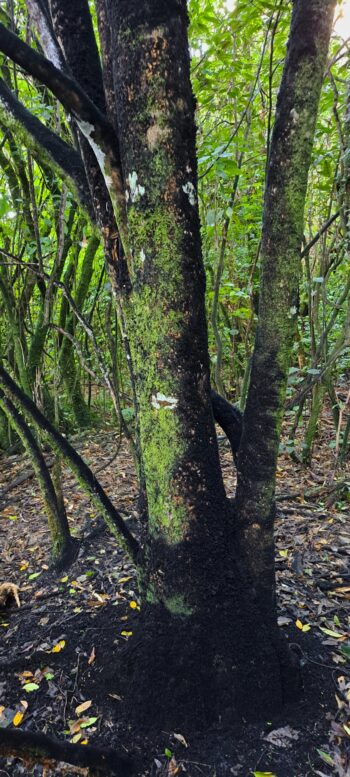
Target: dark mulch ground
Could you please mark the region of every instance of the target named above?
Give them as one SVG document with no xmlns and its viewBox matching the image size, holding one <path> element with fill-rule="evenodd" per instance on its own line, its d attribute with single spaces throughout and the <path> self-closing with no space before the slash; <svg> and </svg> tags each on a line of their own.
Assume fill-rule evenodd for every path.
<svg viewBox="0 0 350 777">
<path fill-rule="evenodd" d="M 194 737 L 184 731 L 160 731 L 151 739 L 128 725 L 123 717 L 122 678 L 116 676 L 116 651 L 120 651 L 131 636 L 138 613 L 138 596 L 134 570 L 107 531 L 98 531 L 81 543 L 79 555 L 69 571 L 55 578 L 48 569 L 49 537 L 35 480 L 24 477 L 30 467 L 23 457 L 1 458 L 0 499 L 1 582 L 10 581 L 20 586 L 21 608 L 9 607 L 0 615 L 0 726 L 12 725 L 15 714 L 19 728 L 41 731 L 72 741 L 84 741 L 133 753 L 139 777 L 185 773 L 191 777 L 249 777 L 254 774 L 271 773 L 277 777 L 309 777 L 316 774 L 349 777 L 350 724 L 346 725 L 350 709 L 349 606 L 350 591 L 348 505 L 340 501 L 326 507 L 333 454 L 327 445 L 330 433 L 330 416 L 325 416 L 322 435 L 312 469 L 306 472 L 282 455 L 278 474 L 280 491 L 276 562 L 279 590 L 280 624 L 299 651 L 303 668 L 304 693 L 298 705 L 285 710 L 282 717 L 259 726 L 243 725 L 240 731 L 219 728 Z M 116 443 L 111 432 L 81 439 L 76 446 L 95 467 L 102 468 L 99 478 L 130 523 L 135 522 L 135 479 L 130 457 L 123 445 L 114 463 L 108 465 Z M 98 521 L 88 500 L 67 472 L 64 479 L 67 508 L 73 532 L 86 538 Z M 61 764 L 50 772 L 18 761 L 0 761 L 0 775 L 74 775 L 87 773 Z M 232 493 L 234 485 L 229 451 L 222 449 L 228 493 Z M 325 763 L 318 751 L 329 753 L 333 763 Z M 91 702 L 84 711 L 75 710 L 84 702 Z M 306 501 L 305 492 L 314 493 L 317 488 L 318 494 Z"/>
</svg>

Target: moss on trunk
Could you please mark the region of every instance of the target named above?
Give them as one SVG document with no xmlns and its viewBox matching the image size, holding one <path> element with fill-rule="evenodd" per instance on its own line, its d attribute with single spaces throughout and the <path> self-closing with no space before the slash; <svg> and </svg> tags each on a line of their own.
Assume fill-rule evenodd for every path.
<svg viewBox="0 0 350 777">
<path fill-rule="evenodd" d="M 270 613 L 275 599 L 273 522 L 274 511 L 275 475 L 291 347 L 297 315 L 301 249 L 307 181 L 320 94 L 327 57 L 335 0 L 295 0 L 287 56 L 277 103 L 275 124 L 272 138 L 265 198 L 261 254 L 262 266 L 258 324 L 253 357 L 250 382 L 244 418 L 242 442 L 238 465 L 238 479 L 236 503 L 239 526 L 239 537 L 243 563 L 248 566 L 254 588 L 262 606 Z"/>
</svg>

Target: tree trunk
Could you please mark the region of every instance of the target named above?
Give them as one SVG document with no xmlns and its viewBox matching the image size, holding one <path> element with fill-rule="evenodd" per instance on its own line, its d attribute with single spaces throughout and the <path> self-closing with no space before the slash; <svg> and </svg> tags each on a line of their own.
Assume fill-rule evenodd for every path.
<svg viewBox="0 0 350 777">
<path fill-rule="evenodd" d="M 149 518 L 142 587 L 143 601 L 138 629 L 129 649 L 133 711 L 152 723 L 167 725 L 202 724 L 227 710 L 229 715 L 271 714 L 282 703 L 281 659 L 277 635 L 268 630 L 251 602 L 244 574 L 239 570 L 235 550 L 232 509 L 224 491 L 210 400 L 209 365 L 204 300 L 204 279 L 199 230 L 195 144 L 194 101 L 190 86 L 186 2 L 159 3 L 153 12 L 146 3 L 129 2 L 111 3 L 110 14 L 122 164 L 126 187 L 132 290 L 124 308 L 137 396 L 143 471 L 145 476 Z"/>
<path fill-rule="evenodd" d="M 258 325 L 254 350 L 250 383 L 243 423 L 243 432 L 238 464 L 238 478 L 236 504 L 240 553 L 244 567 L 248 569 L 257 601 L 267 617 L 272 618 L 275 608 L 274 544 L 274 500 L 277 459 L 291 349 L 297 313 L 301 254 L 307 181 L 320 94 L 325 68 L 335 4 L 335 0 L 297 0 L 294 4 L 288 50 L 278 99 L 275 124 L 272 138 L 266 188 L 261 252 L 262 266 Z"/>
</svg>

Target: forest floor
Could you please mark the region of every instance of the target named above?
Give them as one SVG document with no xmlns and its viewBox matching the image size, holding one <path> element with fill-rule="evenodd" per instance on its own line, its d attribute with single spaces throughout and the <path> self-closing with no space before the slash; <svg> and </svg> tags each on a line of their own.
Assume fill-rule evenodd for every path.
<svg viewBox="0 0 350 777">
<path fill-rule="evenodd" d="M 99 524 L 91 504 L 68 471 L 63 475 L 67 511 L 73 534 L 82 539 L 78 556 L 69 570 L 56 577 L 48 568 L 49 535 L 38 489 L 24 455 L 0 458 L 0 582 L 9 581 L 19 586 L 21 608 L 13 604 L 0 612 L 0 727 L 16 724 L 19 729 L 45 732 L 64 740 L 115 748 L 134 757 L 138 777 L 172 776 L 184 773 L 190 777 L 248 777 L 267 774 L 277 777 L 309 777 L 313 775 L 350 777 L 350 647 L 349 638 L 350 560 L 349 505 L 343 492 L 331 490 L 336 480 L 350 480 L 350 470 L 334 473 L 334 452 L 328 445 L 334 437 L 330 411 L 325 411 L 311 469 L 305 470 L 282 453 L 278 469 L 278 506 L 276 563 L 278 583 L 279 624 L 300 654 L 305 691 L 299 703 L 286 709 L 281 717 L 262 726 L 245 725 L 240 731 L 218 728 L 192 738 L 186 731 L 162 731 L 152 738 L 126 724 L 115 666 L 115 651 L 120 651 L 131 636 L 138 613 L 138 595 L 134 569 L 109 533 L 101 528 L 91 533 Z M 130 525 L 136 521 L 136 479 L 131 459 L 123 443 L 114 461 L 110 461 L 117 446 L 115 435 L 108 430 L 80 437 L 75 443 L 92 468 L 99 469 L 98 477 Z M 14 759 L 0 759 L 0 775 L 70 775 L 87 774 L 85 770 L 61 764 L 51 769 Z M 235 485 L 230 451 L 222 441 L 221 448 L 227 492 L 232 495 Z"/>
</svg>

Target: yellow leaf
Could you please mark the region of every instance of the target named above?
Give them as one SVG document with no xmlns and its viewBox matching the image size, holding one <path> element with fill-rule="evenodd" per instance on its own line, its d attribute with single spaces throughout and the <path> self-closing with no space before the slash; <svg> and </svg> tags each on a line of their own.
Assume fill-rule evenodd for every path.
<svg viewBox="0 0 350 777">
<path fill-rule="evenodd" d="M 132 600 L 133 601 L 130 601 L 129 605 L 131 609 L 140 609 L 139 606 L 136 601 Z"/>
<path fill-rule="evenodd" d="M 131 578 L 132 580 L 132 576 L 126 576 L 128 577 L 123 577 L 118 580 L 118 582 L 119 584 L 124 583 L 130 580 Z"/>
<path fill-rule="evenodd" d="M 79 715 L 84 712 L 91 707 L 92 703 L 92 700 L 87 700 L 76 707 L 75 710 L 76 714 Z"/>
<path fill-rule="evenodd" d="M 288 550 L 286 549 L 281 549 L 283 550 L 279 550 L 279 555 L 284 558 L 286 558 L 288 555 Z"/>
<path fill-rule="evenodd" d="M 85 740 L 81 740 L 80 744 L 83 745 L 87 745 L 88 743 L 88 739 L 83 739 Z"/>
<path fill-rule="evenodd" d="M 304 632 L 309 632 L 307 631 L 311 630 L 311 625 L 309 624 L 304 624 L 302 628 L 303 633 Z"/>
<path fill-rule="evenodd" d="M 82 732 L 79 731 L 79 732 L 72 737 L 71 742 L 74 744 L 78 743 L 80 740 L 82 736 Z"/>
<path fill-rule="evenodd" d="M 52 650 L 47 652 L 57 653 L 62 652 L 60 651 L 64 649 L 66 643 L 65 640 L 61 640 L 51 649 Z"/>
<path fill-rule="evenodd" d="M 88 665 L 92 665 L 94 662 L 96 658 L 96 656 L 95 647 L 93 647 L 90 655 L 88 659 Z"/>
<path fill-rule="evenodd" d="M 303 629 L 303 625 L 301 621 L 298 619 L 297 618 L 295 625 L 296 625 L 298 629 L 302 630 Z"/>
<path fill-rule="evenodd" d="M 22 722 L 24 717 L 24 712 L 17 711 L 13 719 L 13 725 L 17 727 L 18 725 L 19 727 Z"/>
<path fill-rule="evenodd" d="M 60 581 L 60 582 L 64 583 L 68 581 L 68 576 L 65 576 L 61 578 Z"/>
<path fill-rule="evenodd" d="M 121 635 L 124 636 L 128 637 L 132 635 L 132 631 L 123 631 L 122 630 Z"/>
</svg>

